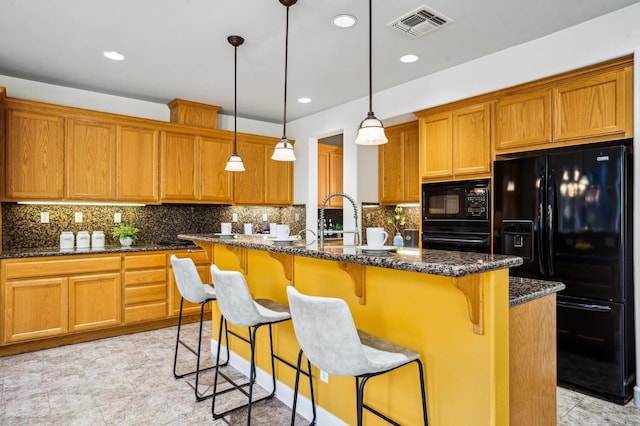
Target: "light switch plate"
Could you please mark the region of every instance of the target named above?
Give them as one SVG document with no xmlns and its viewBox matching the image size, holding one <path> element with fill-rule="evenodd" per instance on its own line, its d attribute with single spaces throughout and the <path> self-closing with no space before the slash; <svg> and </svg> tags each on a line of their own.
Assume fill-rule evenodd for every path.
<svg viewBox="0 0 640 426">
<path fill-rule="evenodd" d="M 268 221 L 268 216 L 267 214 L 263 214 L 263 221 L 266 222 Z"/>
<path fill-rule="evenodd" d="M 76 223 L 82 223 L 83 221 L 83 213 L 81 212 L 75 212 L 74 217 L 75 224 Z"/>
<path fill-rule="evenodd" d="M 236 222 L 238 221 L 238 217 L 237 213 L 233 213 L 232 216 L 232 222 Z"/>
<path fill-rule="evenodd" d="M 295 215 L 295 221 L 298 221 L 300 218 L 300 216 L 297 212 Z"/>
<path fill-rule="evenodd" d="M 121 213 L 117 212 L 115 213 L 114 214 L 114 223 L 121 223 L 122 219 Z"/>
<path fill-rule="evenodd" d="M 49 212 L 41 212 L 40 215 L 40 222 L 43 223 L 50 223 L 49 216 Z"/>
</svg>

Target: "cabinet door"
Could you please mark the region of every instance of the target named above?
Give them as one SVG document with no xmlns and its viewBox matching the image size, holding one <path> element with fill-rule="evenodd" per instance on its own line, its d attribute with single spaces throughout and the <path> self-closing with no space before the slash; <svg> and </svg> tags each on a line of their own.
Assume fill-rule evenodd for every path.
<svg viewBox="0 0 640 426">
<path fill-rule="evenodd" d="M 6 117 L 5 176 L 6 176 L 4 193 L 7 200 L 33 199 L 42 200 L 61 200 L 64 196 L 64 119 L 59 115 L 8 109 Z"/>
<path fill-rule="evenodd" d="M 327 150 L 323 149 L 321 143 L 318 147 L 318 193 L 318 207 L 321 207 L 323 200 L 329 195 L 330 191 L 329 175 L 330 171 L 329 161 L 329 153 Z"/>
<path fill-rule="evenodd" d="M 543 89 L 528 93 L 506 96 L 499 100 L 496 107 L 496 150 L 504 150 L 513 147 L 522 147 L 551 142 L 552 135 L 551 128 L 551 89 Z"/>
<path fill-rule="evenodd" d="M 379 202 L 382 204 L 392 204 L 402 202 L 404 197 L 404 177 L 403 168 L 404 164 L 403 145 L 403 130 L 399 127 L 390 127 L 385 130 L 388 142 L 378 147 L 378 166 L 379 175 L 378 179 L 379 191 Z"/>
<path fill-rule="evenodd" d="M 122 126 L 118 126 L 117 149 L 117 200 L 155 203 L 159 203 L 159 131 L 151 129 Z"/>
<path fill-rule="evenodd" d="M 554 141 L 604 136 L 624 135 L 631 123 L 627 123 L 627 96 L 631 96 L 630 84 L 627 84 L 627 71 L 623 69 L 608 72 L 593 76 L 578 79 L 554 88 L 553 93 L 555 106 L 554 115 Z"/>
<path fill-rule="evenodd" d="M 163 201 L 178 202 L 190 202 L 196 200 L 198 196 L 197 192 L 198 184 L 196 175 L 198 166 L 197 159 L 198 152 L 197 137 L 191 135 L 169 132 L 163 132 L 162 139 L 161 155 L 162 159 L 161 178 L 161 198 Z"/>
<path fill-rule="evenodd" d="M 403 162 L 404 168 L 403 170 L 404 202 L 419 202 L 421 189 L 418 170 L 419 164 L 419 134 L 417 122 L 414 122 L 411 126 L 403 131 L 402 136 Z"/>
<path fill-rule="evenodd" d="M 115 200 L 116 142 L 116 130 L 113 124 L 81 119 L 68 119 L 66 144 L 67 198 L 82 200 Z"/>
<path fill-rule="evenodd" d="M 491 157 L 490 155 L 491 145 L 490 122 L 490 104 L 482 104 L 456 110 L 453 114 L 453 138 L 454 142 L 453 157 L 453 169 L 454 175 L 458 175 L 482 173 L 490 172 Z"/>
<path fill-rule="evenodd" d="M 208 138 L 201 138 L 200 143 L 200 199 L 213 202 L 226 203 L 231 203 L 232 199 L 232 193 L 233 173 L 225 170 L 226 163 L 232 153 L 232 142 L 228 140 Z"/>
<path fill-rule="evenodd" d="M 68 290 L 66 278 L 48 278 L 44 279 L 33 279 L 14 281 L 5 281 L 4 286 L 4 328 L 3 343 L 15 342 L 65 334 L 68 329 Z"/>
<path fill-rule="evenodd" d="M 265 203 L 265 195 L 266 189 L 265 180 L 266 174 L 265 145 L 260 143 L 241 141 L 237 141 L 237 151 L 243 160 L 245 167 L 245 172 L 237 173 L 234 177 L 234 203 L 239 204 L 255 204 L 260 205 Z"/>
<path fill-rule="evenodd" d="M 121 273 L 106 273 L 91 275 L 69 277 L 69 332 L 97 329 L 121 324 L 121 313 L 122 309 L 121 296 Z"/>
<path fill-rule="evenodd" d="M 274 161 L 269 158 L 266 161 L 266 196 L 265 203 L 269 205 L 287 206 L 292 204 L 293 174 L 293 162 Z M 265 147 L 268 152 L 269 147 Z"/>
<path fill-rule="evenodd" d="M 343 191 L 343 148 L 339 147 L 336 147 L 329 152 L 329 189 L 330 193 L 341 192 Z M 343 197 L 334 197 L 328 201 L 328 205 L 333 208 L 343 208 Z"/>
<path fill-rule="evenodd" d="M 420 173 L 422 178 L 445 177 L 453 175 L 452 160 L 453 147 L 452 140 L 452 113 L 443 113 L 421 119 L 420 152 Z"/>
</svg>

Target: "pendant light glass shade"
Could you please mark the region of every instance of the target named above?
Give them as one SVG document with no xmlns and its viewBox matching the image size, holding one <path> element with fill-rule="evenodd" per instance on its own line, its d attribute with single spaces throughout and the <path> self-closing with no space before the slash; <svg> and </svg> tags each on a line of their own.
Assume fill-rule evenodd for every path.
<svg viewBox="0 0 640 426">
<path fill-rule="evenodd" d="M 271 159 L 279 161 L 295 161 L 296 159 L 294 152 L 293 145 L 285 137 L 277 143 L 272 156 Z"/>
<path fill-rule="evenodd" d="M 375 117 L 371 111 L 367 117 L 361 122 L 356 139 L 356 144 L 365 145 L 380 145 L 389 142 L 384 132 L 384 128 L 380 120 Z"/>
<path fill-rule="evenodd" d="M 285 43 L 285 53 L 284 98 L 283 130 L 283 135 L 281 140 L 277 143 L 271 158 L 272 160 L 281 161 L 295 161 L 296 159 L 294 152 L 293 146 L 289 141 L 286 135 L 286 123 L 287 101 L 287 75 L 288 53 L 289 14 L 289 7 L 295 4 L 298 0 L 279 0 L 280 3 L 286 7 L 286 20 Z"/>
<path fill-rule="evenodd" d="M 384 127 L 381 121 L 375 117 L 372 107 L 372 0 L 369 0 L 369 111 L 366 118 L 361 122 L 355 142 L 356 144 L 365 145 L 379 145 L 387 143 L 388 140 L 384 132 Z"/>
<path fill-rule="evenodd" d="M 225 168 L 226 171 L 237 172 L 241 172 L 245 170 L 241 157 L 237 153 L 236 149 L 237 141 L 237 68 L 237 47 L 243 44 L 244 38 L 237 36 L 229 36 L 228 41 L 234 48 L 234 128 L 233 149 L 233 153 L 229 158 Z"/>
</svg>

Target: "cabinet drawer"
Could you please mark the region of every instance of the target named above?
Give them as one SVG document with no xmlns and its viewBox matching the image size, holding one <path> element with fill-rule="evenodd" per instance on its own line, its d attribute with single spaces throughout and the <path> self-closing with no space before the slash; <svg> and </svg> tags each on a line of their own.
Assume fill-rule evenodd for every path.
<svg viewBox="0 0 640 426">
<path fill-rule="evenodd" d="M 173 253 L 179 258 L 191 258 L 195 264 L 208 264 L 209 262 L 208 256 L 204 250 L 195 251 L 187 252 L 185 251 Z M 170 260 L 168 259 L 168 264 L 170 264 Z M 171 258 L 169 254 L 169 259 Z"/>
<path fill-rule="evenodd" d="M 167 293 L 166 288 L 166 284 L 161 284 L 125 288 L 124 295 L 124 304 L 127 305 L 156 301 L 162 301 L 166 304 Z"/>
<path fill-rule="evenodd" d="M 167 302 L 159 302 L 155 303 L 125 307 L 124 313 L 125 317 L 125 323 L 129 323 L 142 321 L 146 321 L 164 318 L 167 316 Z"/>
<path fill-rule="evenodd" d="M 121 267 L 121 259 L 119 255 L 117 256 L 105 256 L 86 258 L 58 260 L 49 260 L 5 262 L 6 279 L 12 279 L 29 277 L 50 276 L 58 276 L 73 275 L 96 272 L 116 271 L 120 271 Z"/>
<path fill-rule="evenodd" d="M 125 270 L 138 269 L 160 267 L 166 267 L 167 263 L 166 254 L 146 254 L 144 255 L 133 255 L 125 256 L 124 262 L 124 266 Z"/>
<path fill-rule="evenodd" d="M 166 283 L 166 269 L 164 268 L 162 269 L 156 269 L 136 271 L 129 271 L 124 273 L 124 282 L 125 286 L 129 286 L 142 284 L 155 283 Z"/>
</svg>

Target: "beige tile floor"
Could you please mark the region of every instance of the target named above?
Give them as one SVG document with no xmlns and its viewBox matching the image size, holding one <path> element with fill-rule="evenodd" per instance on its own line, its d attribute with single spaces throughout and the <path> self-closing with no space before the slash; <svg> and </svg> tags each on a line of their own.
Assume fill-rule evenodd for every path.
<svg viewBox="0 0 640 426">
<path fill-rule="evenodd" d="M 246 424 L 246 410 L 241 410 L 215 422 L 211 415 L 211 399 L 196 404 L 191 386 L 183 380 L 175 380 L 172 375 L 172 366 L 176 327 L 163 329 L 0 358 L 0 425 L 172 425 L 195 424 L 230 425 Z M 640 408 L 630 404 L 620 406 L 564 389 L 558 388 L 558 425 L 640 425 Z M 256 425 L 286 425 L 290 423 L 291 411 L 281 402 L 274 399 L 254 405 L 251 422 Z M 186 333 L 192 336 L 197 335 L 197 324 L 186 325 Z M 203 383 L 212 383 L 212 376 L 208 374 L 201 379 Z M 296 424 L 308 424 L 297 415 Z M 205 329 L 210 331 L 210 322 Z M 185 356 L 185 360 L 194 360 Z"/>
</svg>

